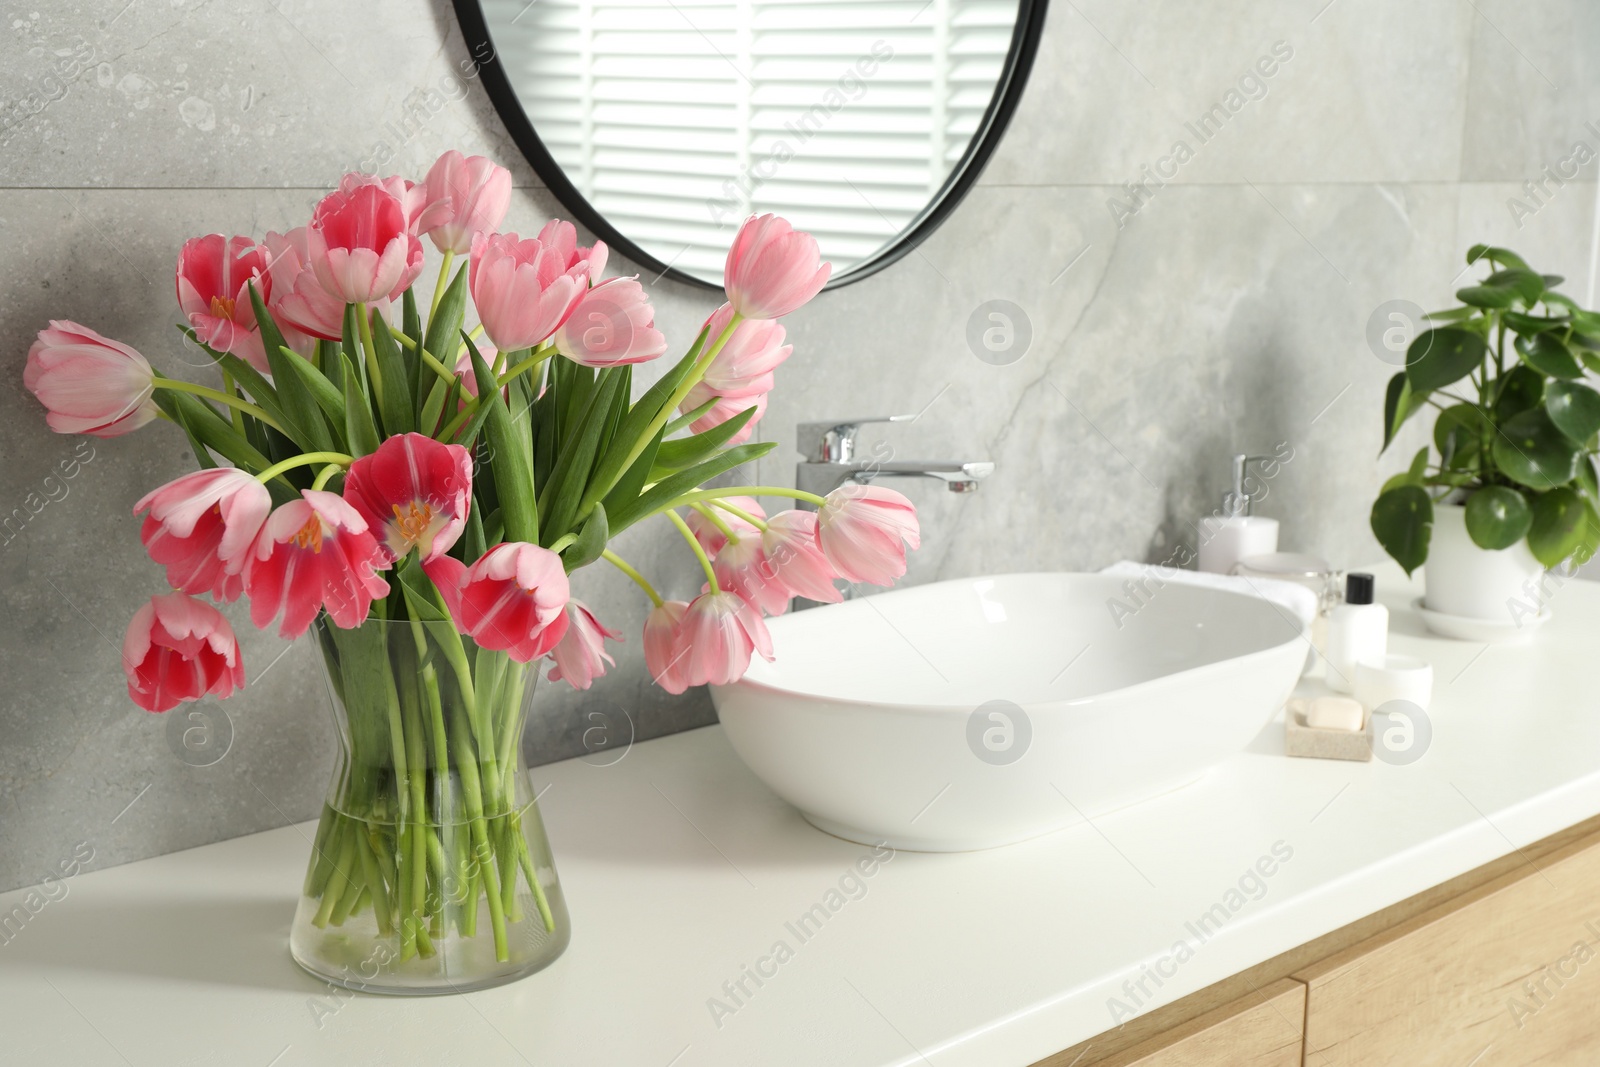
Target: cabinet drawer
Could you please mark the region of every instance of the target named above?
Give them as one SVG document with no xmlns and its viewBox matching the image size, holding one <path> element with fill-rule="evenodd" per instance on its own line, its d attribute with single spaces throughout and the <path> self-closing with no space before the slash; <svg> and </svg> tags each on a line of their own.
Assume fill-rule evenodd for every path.
<svg viewBox="0 0 1600 1067">
<path fill-rule="evenodd" d="M 1034 1067 L 1066 1067 L 1074 1062 L 1079 1067 L 1297 1067 L 1301 1066 L 1305 989 L 1300 983 L 1286 979 L 1269 984 L 1256 993 L 1213 1010 L 1109 1058 L 1093 1058 L 1093 1041 L 1080 1050 L 1072 1049 L 1044 1061 Z"/>
<path fill-rule="evenodd" d="M 1600 837 L 1591 836 L 1511 872 L 1292 976 L 1307 984 L 1306 1063 L 1326 1067 L 1551 1065 L 1600 1063 Z"/>
</svg>

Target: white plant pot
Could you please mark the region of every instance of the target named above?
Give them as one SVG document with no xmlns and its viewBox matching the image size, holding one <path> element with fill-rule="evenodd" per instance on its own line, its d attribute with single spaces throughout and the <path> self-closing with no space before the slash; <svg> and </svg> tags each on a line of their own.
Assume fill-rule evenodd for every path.
<svg viewBox="0 0 1600 1067">
<path fill-rule="evenodd" d="M 1463 505 L 1435 504 L 1431 541 L 1424 571 L 1425 607 L 1444 614 L 1507 623 L 1517 621 L 1511 610 L 1511 603 L 1528 598 L 1528 589 L 1536 589 L 1544 568 L 1533 555 L 1524 541 L 1503 550 L 1485 550 L 1473 542 L 1466 528 Z"/>
</svg>

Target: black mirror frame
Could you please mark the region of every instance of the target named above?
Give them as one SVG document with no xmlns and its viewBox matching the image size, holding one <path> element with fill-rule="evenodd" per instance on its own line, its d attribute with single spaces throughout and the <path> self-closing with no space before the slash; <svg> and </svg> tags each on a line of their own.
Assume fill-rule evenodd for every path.
<svg viewBox="0 0 1600 1067">
<path fill-rule="evenodd" d="M 926 240 L 951 214 L 974 185 L 1002 137 L 1025 89 L 1042 33 L 1048 0 L 1018 0 L 1018 17 L 1004 66 L 977 133 L 935 197 L 892 242 L 855 266 L 831 278 L 826 288 L 831 289 L 866 278 L 900 259 Z M 479 0 L 452 0 L 478 75 L 509 133 L 544 184 L 581 225 L 645 271 L 702 289 L 719 290 L 719 285 L 694 276 L 661 261 L 618 231 L 575 187 L 539 137 L 523 108 L 496 52 Z"/>
</svg>

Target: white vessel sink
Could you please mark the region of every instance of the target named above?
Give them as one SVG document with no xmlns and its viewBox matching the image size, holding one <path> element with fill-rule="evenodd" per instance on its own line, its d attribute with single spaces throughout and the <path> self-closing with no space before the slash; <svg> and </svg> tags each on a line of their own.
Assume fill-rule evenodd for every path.
<svg viewBox="0 0 1600 1067">
<path fill-rule="evenodd" d="M 1108 605 L 1113 599 L 1133 608 L 1121 577 L 1065 573 L 1036 573 L 956 580 L 899 590 L 769 620 L 777 662 L 755 661 L 741 682 L 711 690 L 730 743 L 751 770 L 818 828 L 851 840 L 914 850 L 951 851 L 987 848 L 1023 840 L 1162 793 L 1196 779 L 1210 766 L 1248 744 L 1286 701 L 1306 660 L 1300 623 L 1266 599 L 1167 582 L 1119 622 Z"/>
</svg>

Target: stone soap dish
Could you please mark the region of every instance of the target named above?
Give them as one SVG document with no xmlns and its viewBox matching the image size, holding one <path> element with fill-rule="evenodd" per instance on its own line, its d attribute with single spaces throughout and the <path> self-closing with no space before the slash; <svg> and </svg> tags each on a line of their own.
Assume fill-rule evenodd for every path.
<svg viewBox="0 0 1600 1067">
<path fill-rule="evenodd" d="M 1365 722 L 1360 730 L 1326 729 L 1308 726 L 1306 718 L 1311 700 L 1306 698 L 1294 698 L 1287 704 L 1285 733 L 1286 755 L 1294 757 L 1364 761 L 1372 760 L 1372 748 Z"/>
</svg>

